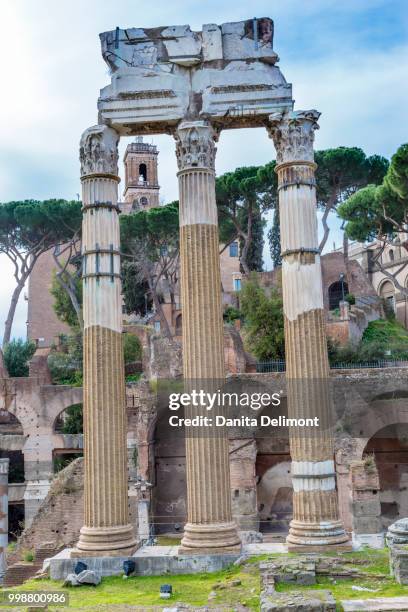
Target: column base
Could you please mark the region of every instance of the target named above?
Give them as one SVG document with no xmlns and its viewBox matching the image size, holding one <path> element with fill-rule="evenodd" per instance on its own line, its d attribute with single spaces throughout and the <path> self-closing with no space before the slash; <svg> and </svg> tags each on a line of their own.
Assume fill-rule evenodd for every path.
<svg viewBox="0 0 408 612">
<path fill-rule="evenodd" d="M 134 534 L 132 525 L 125 525 L 123 526 L 101 527 L 91 527 L 83 526 L 80 531 L 80 536 L 77 545 L 71 552 L 71 557 L 113 556 L 130 556 L 135 552 L 138 546 Z"/>
<path fill-rule="evenodd" d="M 323 521 L 320 523 L 305 523 L 300 521 L 292 520 L 290 525 L 289 533 L 286 540 L 289 552 L 326 552 L 329 550 L 348 551 L 352 551 L 352 545 L 347 534 L 344 529 L 341 521 Z"/>
<path fill-rule="evenodd" d="M 179 554 L 231 554 L 240 553 L 241 549 L 241 542 L 237 530 L 237 525 L 233 522 L 227 522 L 225 523 L 199 524 L 191 523 L 187 523 L 184 528 L 184 535 L 178 550 Z"/>
</svg>

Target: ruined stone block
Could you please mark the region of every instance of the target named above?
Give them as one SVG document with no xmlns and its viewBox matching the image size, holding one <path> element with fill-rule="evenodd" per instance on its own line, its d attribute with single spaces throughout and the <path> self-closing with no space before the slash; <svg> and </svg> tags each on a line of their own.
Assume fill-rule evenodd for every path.
<svg viewBox="0 0 408 612">
<path fill-rule="evenodd" d="M 267 593 L 261 592 L 260 603 L 260 612 L 336 612 L 336 602 L 330 591 L 324 590 L 316 590 L 314 591 L 307 591 L 301 592 L 293 591 L 289 593 Z"/>
<path fill-rule="evenodd" d="M 382 531 L 382 527 L 381 518 L 374 516 L 362 516 L 360 517 L 354 517 L 353 524 L 353 531 L 358 534 L 362 534 L 379 533 Z"/>
<path fill-rule="evenodd" d="M 370 499 L 355 501 L 352 504 L 352 509 L 354 517 L 376 517 L 380 516 L 381 512 L 381 508 L 379 498 L 375 497 Z"/>
<path fill-rule="evenodd" d="M 408 585 L 408 546 L 402 546 L 400 547 L 394 547 L 390 548 L 390 570 L 391 574 L 399 584 Z"/>
</svg>

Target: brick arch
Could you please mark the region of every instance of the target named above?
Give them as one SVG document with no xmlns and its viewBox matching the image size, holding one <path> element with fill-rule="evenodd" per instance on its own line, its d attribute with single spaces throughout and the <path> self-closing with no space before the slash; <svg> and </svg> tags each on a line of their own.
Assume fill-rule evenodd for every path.
<svg viewBox="0 0 408 612">
<path fill-rule="evenodd" d="M 49 429 L 52 433 L 54 423 L 58 415 L 71 405 L 82 402 L 82 388 L 76 387 L 71 387 L 47 385 L 42 386 L 25 384 L 25 381 L 33 382 L 29 379 L 21 379 L 21 381 L 16 381 L 14 396 L 7 409 L 22 423 L 24 435 L 29 434 L 32 430 L 34 425 L 40 425 L 43 430 Z"/>
<path fill-rule="evenodd" d="M 359 440 L 358 447 L 358 459 L 362 458 L 365 449 L 370 439 L 383 429 L 390 426 L 400 424 L 408 425 L 408 413 L 407 409 L 408 388 L 395 392 L 400 397 L 387 397 L 388 394 L 384 394 L 373 399 L 370 403 L 370 409 L 361 421 L 361 430 L 363 433 Z"/>
<path fill-rule="evenodd" d="M 378 284 L 377 291 L 379 295 L 383 296 L 383 292 L 385 287 L 387 287 L 389 284 L 395 294 L 396 290 L 395 287 L 393 283 L 390 279 L 386 278 L 387 279 L 380 280 L 382 281 Z"/>
</svg>

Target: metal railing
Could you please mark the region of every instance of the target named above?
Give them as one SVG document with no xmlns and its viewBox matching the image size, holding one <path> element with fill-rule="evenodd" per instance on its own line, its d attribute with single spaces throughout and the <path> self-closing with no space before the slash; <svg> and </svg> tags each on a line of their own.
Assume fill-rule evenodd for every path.
<svg viewBox="0 0 408 612">
<path fill-rule="evenodd" d="M 330 369 L 374 369 L 400 367 L 408 367 L 408 360 L 384 359 L 382 360 L 376 360 L 352 363 L 353 362 L 338 362 L 330 364 Z M 275 360 L 269 361 L 257 362 L 256 367 L 256 373 L 285 372 L 286 368 L 286 364 L 284 360 Z"/>
<path fill-rule="evenodd" d="M 355 298 L 355 304 L 357 307 L 360 306 L 377 306 L 381 303 L 381 299 L 377 296 L 359 296 Z"/>
</svg>

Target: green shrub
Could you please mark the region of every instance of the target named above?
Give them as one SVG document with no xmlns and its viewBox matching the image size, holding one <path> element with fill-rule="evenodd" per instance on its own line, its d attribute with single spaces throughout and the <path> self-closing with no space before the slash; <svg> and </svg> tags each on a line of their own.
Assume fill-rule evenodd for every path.
<svg viewBox="0 0 408 612">
<path fill-rule="evenodd" d="M 224 321 L 228 323 L 232 323 L 236 320 L 240 319 L 241 317 L 241 311 L 236 308 L 232 306 L 227 306 L 225 310 L 224 309 L 223 317 Z"/>
<path fill-rule="evenodd" d="M 345 300 L 351 305 L 354 305 L 356 303 L 356 299 L 354 295 L 354 294 L 349 293 L 345 296 Z"/>
<path fill-rule="evenodd" d="M 140 341 L 138 337 L 131 333 L 125 333 L 123 345 L 124 345 L 124 360 L 125 364 L 126 364 L 141 360 L 142 356 L 142 346 Z"/>
<path fill-rule="evenodd" d="M 33 562 L 34 560 L 34 552 L 31 550 L 27 550 L 23 552 L 23 560 L 27 562 Z"/>
<path fill-rule="evenodd" d="M 28 363 L 35 353 L 36 347 L 35 343 L 31 341 L 25 341 L 21 339 L 13 340 L 8 344 L 7 344 L 4 350 L 4 362 L 10 377 L 24 377 L 29 375 L 29 370 Z"/>
<path fill-rule="evenodd" d="M 130 383 L 137 382 L 141 377 L 142 373 L 141 372 L 137 372 L 139 373 L 129 374 L 125 376 L 125 381 L 126 383 Z"/>
<path fill-rule="evenodd" d="M 245 321 L 243 332 L 246 348 L 260 361 L 284 359 L 284 327 L 282 297 L 278 290 L 273 288 L 268 296 L 264 288 L 260 286 L 257 277 L 252 275 L 244 282 L 240 297 L 241 310 Z"/>
<path fill-rule="evenodd" d="M 408 359 L 408 332 L 399 322 L 380 319 L 375 321 L 370 322 L 363 334 L 361 342 L 357 346 L 349 344 L 341 347 L 335 342 L 328 340 L 328 351 L 330 364 L 339 362 L 348 363 L 353 363 L 375 361 L 385 359 L 399 359 L 403 360 Z"/>
<path fill-rule="evenodd" d="M 63 425 L 61 429 L 62 433 L 67 434 L 78 434 L 83 433 L 83 407 L 82 403 L 69 406 L 64 412 L 64 420 Z"/>
<path fill-rule="evenodd" d="M 69 336 L 61 335 L 58 350 L 54 350 L 48 357 L 48 365 L 51 375 L 52 380 L 54 384 L 63 384 L 75 386 L 82 386 L 83 349 L 82 334 L 79 332 Z"/>
<path fill-rule="evenodd" d="M 382 351 L 383 358 L 386 350 L 390 352 L 390 357 L 398 359 L 408 359 L 408 332 L 397 320 L 384 320 L 380 319 L 369 323 L 363 334 L 362 343 L 363 346 L 370 344 L 377 346 L 378 351 Z"/>
</svg>

